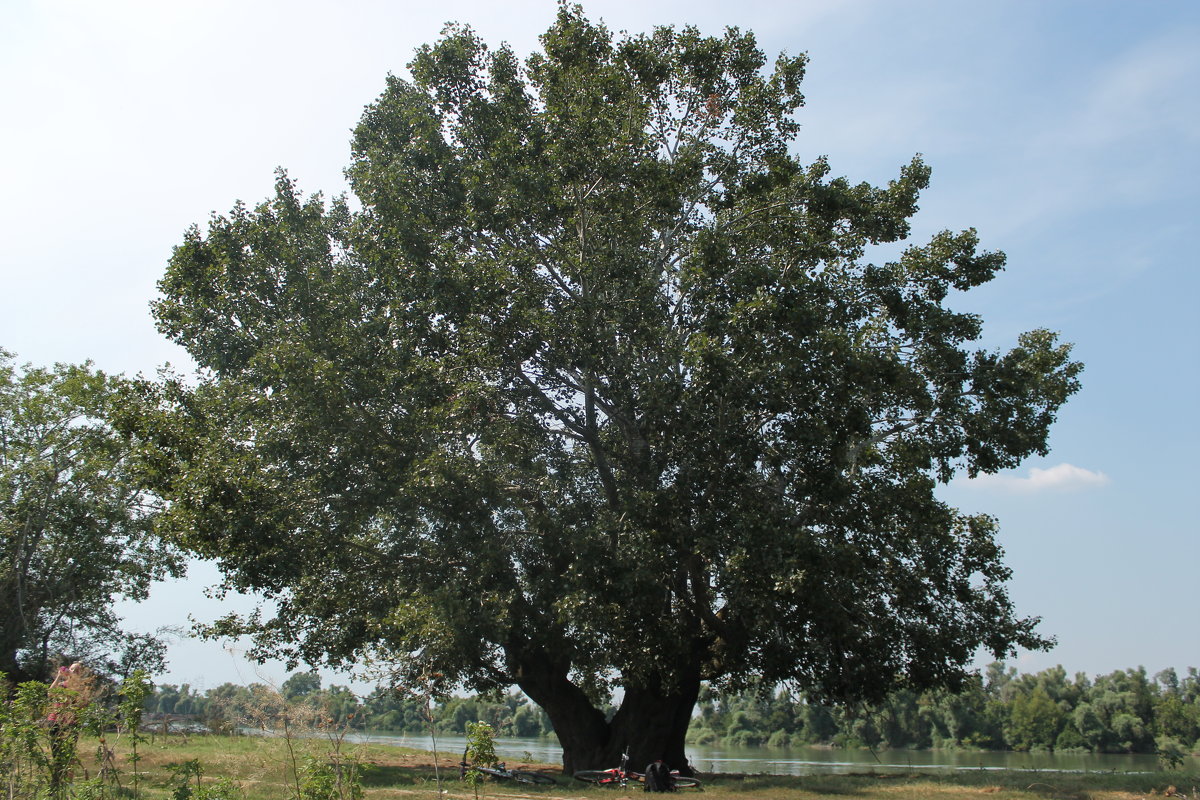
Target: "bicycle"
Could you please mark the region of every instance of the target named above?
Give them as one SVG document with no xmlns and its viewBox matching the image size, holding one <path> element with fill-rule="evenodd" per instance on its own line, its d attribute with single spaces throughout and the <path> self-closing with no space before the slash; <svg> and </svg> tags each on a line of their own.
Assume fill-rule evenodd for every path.
<svg viewBox="0 0 1200 800">
<path fill-rule="evenodd" d="M 625 769 L 629 758 L 626 751 L 622 755 L 621 766 L 603 770 L 583 770 L 575 772 L 573 777 L 581 781 L 607 787 L 626 787 L 629 781 L 644 782 L 645 774 Z M 680 775 L 679 770 L 671 770 L 671 775 L 675 788 L 700 788 L 702 784 L 698 778 Z"/>
<path fill-rule="evenodd" d="M 487 775 L 497 780 L 510 780 L 520 783 L 539 785 L 557 785 L 557 781 L 551 777 L 540 773 L 521 770 L 511 770 L 507 768 L 505 762 L 499 762 L 494 766 L 473 766 L 465 760 L 468 753 L 464 752 L 463 759 L 460 763 L 460 778 L 465 778 L 469 770 L 473 769 L 482 774 Z"/>
</svg>

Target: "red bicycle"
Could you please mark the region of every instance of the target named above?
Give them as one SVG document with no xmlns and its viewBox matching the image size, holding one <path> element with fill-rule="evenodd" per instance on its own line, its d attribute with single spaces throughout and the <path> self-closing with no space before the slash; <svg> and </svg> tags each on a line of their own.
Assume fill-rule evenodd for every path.
<svg viewBox="0 0 1200 800">
<path fill-rule="evenodd" d="M 609 787 L 626 787 L 629 781 L 644 782 L 646 776 L 639 772 L 627 770 L 628 753 L 624 752 L 622 757 L 620 766 L 604 770 L 582 770 L 574 773 L 574 778 L 583 782 Z M 680 775 L 679 770 L 672 770 L 671 774 L 673 783 L 676 788 L 701 788 L 701 781 L 697 778 Z"/>
</svg>

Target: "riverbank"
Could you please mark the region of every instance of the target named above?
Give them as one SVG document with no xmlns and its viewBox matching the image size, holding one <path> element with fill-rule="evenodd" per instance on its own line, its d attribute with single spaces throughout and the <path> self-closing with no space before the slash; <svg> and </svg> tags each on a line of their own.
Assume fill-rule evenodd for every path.
<svg viewBox="0 0 1200 800">
<path fill-rule="evenodd" d="M 835 748 L 824 744 L 785 748 L 721 747 L 689 744 L 687 754 L 693 768 L 708 774 L 764 774 L 801 776 L 830 773 L 897 773 L 957 771 L 1005 771 L 1039 773 L 1154 773 L 1160 769 L 1157 756 L 1142 754 L 1097 754 L 1081 752 L 1026 752 L 955 749 L 898 750 L 855 748 Z M 502 759 L 522 759 L 554 764 L 561 763 L 561 749 L 554 738 L 502 738 L 496 738 L 496 751 Z M 431 750 L 434 742 L 426 735 L 353 732 L 351 736 L 358 742 L 392 745 L 420 750 Z M 438 747 L 452 753 L 462 753 L 466 742 L 461 736 L 438 736 Z M 1182 763 L 1182 771 L 1200 773 L 1200 760 L 1188 756 Z"/>
<path fill-rule="evenodd" d="M 324 768 L 327 782 L 333 774 L 328 765 L 341 764 L 345 775 L 359 774 L 365 800 L 474 800 L 474 791 L 458 779 L 459 753 L 442 752 L 436 762 L 431 753 L 374 743 L 355 743 L 331 739 L 158 735 L 140 744 L 137 771 L 140 795 L 148 800 L 172 798 L 184 772 L 191 772 L 190 782 L 210 791 L 224 780 L 226 800 L 283 800 L 292 796 Z M 1200 775 L 1175 773 L 1047 773 L 995 770 L 928 773 L 863 770 L 855 773 L 794 776 L 719 774 L 704 776 L 703 800 L 954 800 L 983 797 L 1010 800 L 1128 800 L 1167 796 L 1168 787 L 1176 787 L 1187 797 L 1200 800 Z M 487 782 L 480 786 L 479 797 L 539 800 L 627 800 L 642 794 L 640 786 L 619 790 L 591 787 L 560 775 L 555 765 L 509 758 L 507 766 L 545 771 L 559 780 L 558 786 L 542 787 Z M 115 760 L 123 789 L 128 790 L 134 776 L 127 737 L 115 743 Z M 80 741 L 81 767 L 76 779 L 97 775 L 96 740 Z"/>
</svg>

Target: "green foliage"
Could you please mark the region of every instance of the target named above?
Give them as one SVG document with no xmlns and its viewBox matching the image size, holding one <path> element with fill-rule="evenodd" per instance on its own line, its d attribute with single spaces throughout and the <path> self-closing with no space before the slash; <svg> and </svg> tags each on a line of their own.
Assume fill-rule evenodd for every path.
<svg viewBox="0 0 1200 800">
<path fill-rule="evenodd" d="M 494 730 L 485 722 L 467 722 L 465 728 L 467 747 L 464 754 L 463 779 L 472 787 L 476 800 L 479 796 L 479 786 L 482 781 L 484 773 L 480 771 L 479 767 L 489 767 L 495 765 L 498 761 L 494 746 Z"/>
<path fill-rule="evenodd" d="M 988 666 L 986 679 L 976 675 L 958 691 L 939 689 L 916 693 L 906 689 L 895 690 L 880 704 L 860 706 L 854 713 L 790 697 L 785 694 L 702 692 L 687 738 L 690 743 L 733 747 L 763 740 L 770 748 L 802 743 L 901 748 L 947 747 L 998 750 L 1038 750 L 1137 753 L 1162 752 L 1161 742 L 1194 742 L 1200 731 L 1191 721 L 1200 710 L 1200 675 L 1192 668 L 1183 680 L 1172 672 L 1148 681 L 1142 669 L 1119 671 L 1091 680 L 1082 673 L 1069 680 L 1061 666 L 1022 676 L 997 664 Z"/>
<path fill-rule="evenodd" d="M 1053 749 L 1062 726 L 1064 714 L 1057 704 L 1052 701 L 1042 687 L 1037 687 L 1030 695 L 1021 694 L 1014 700 L 1009 715 L 1009 729 L 1005 735 L 1015 750 Z"/>
<path fill-rule="evenodd" d="M 767 747 L 773 749 L 786 749 L 792 745 L 792 739 L 791 734 L 783 730 L 775 730 L 770 736 L 766 743 Z"/>
<path fill-rule="evenodd" d="M 237 784 L 230 778 L 222 777 L 211 784 L 199 787 L 191 800 L 242 800 L 244 794 Z"/>
<path fill-rule="evenodd" d="M 153 686 L 146 671 L 139 668 L 126 678 L 120 686 L 120 700 L 118 704 L 118 722 L 127 731 L 133 734 L 139 730 L 144 713 L 145 700 L 153 693 Z"/>
<path fill-rule="evenodd" d="M 190 352 L 201 369 L 193 383 L 168 376 L 128 394 L 122 426 L 138 444 L 146 485 L 170 501 L 159 528 L 197 555 L 219 559 L 233 587 L 267 590 L 280 600 L 274 618 L 225 618 L 211 632 L 253 635 L 257 654 L 335 665 L 372 653 L 394 665 L 399 683 L 494 690 L 516 684 L 548 710 L 565 741 L 595 754 L 632 740 L 636 760 L 667 747 L 680 764 L 684 724 L 702 678 L 735 687 L 789 681 L 817 698 L 879 701 L 895 686 L 957 685 L 978 647 L 997 655 L 1048 644 L 1011 606 L 993 519 L 961 514 L 935 498 L 934 487 L 959 472 L 998 471 L 1046 449 L 1049 424 L 1079 382 L 1068 348 L 1047 331 L 1026 332 L 1007 353 L 980 349 L 981 319 L 949 308 L 948 295 L 987 283 L 1003 265 L 1004 255 L 980 249 L 976 231 L 942 232 L 880 264 L 869 259 L 905 239 L 930 171 L 917 157 L 882 188 L 834 177 L 824 159 L 805 166 L 791 154 L 805 57 L 766 58 L 751 34 L 732 29 L 715 38 L 686 27 L 617 37 L 566 3 L 537 51 L 522 63 L 508 47 L 491 50 L 464 25 L 416 53 L 410 83 L 392 76 L 355 131 L 349 178 L 358 203 L 305 196 L 281 173 L 274 197 L 189 230 L 169 263 L 155 312 L 161 331 Z M 599 724 L 613 683 L 625 687 L 623 709 Z M 649 741 L 651 716 L 677 720 L 665 741 Z"/>
<path fill-rule="evenodd" d="M 185 761 L 167 764 L 166 769 L 174 782 L 169 795 L 172 800 L 241 800 L 243 793 L 232 779 L 224 777 L 207 785 L 203 784 L 203 766 L 197 757 Z"/>
<path fill-rule="evenodd" d="M 1058 752 L 1062 752 L 1083 751 L 1087 749 L 1085 740 L 1082 735 L 1073 725 L 1067 724 L 1062 729 L 1055 741 L 1052 749 Z"/>
<path fill-rule="evenodd" d="M 450 697 L 431 704 L 424 697 L 384 687 L 377 688 L 363 698 L 356 697 L 347 687 L 336 685 L 313 689 L 308 673 L 297 673 L 284 682 L 280 690 L 284 700 L 300 703 L 311 710 L 310 716 L 327 721 L 326 727 L 406 733 L 429 733 L 431 723 L 438 734 L 455 734 L 463 731 L 468 721 L 487 721 L 500 736 L 540 737 L 553 735 L 553 729 L 545 712 L 518 691 L 499 696 Z M 285 707 L 278 702 L 262 703 L 273 690 L 261 684 L 242 686 L 226 683 L 198 694 L 188 686 L 161 685 L 145 700 L 145 708 L 152 713 L 189 717 L 216 731 L 227 732 L 254 718 L 267 722 L 269 727 L 278 727 L 272 715 Z M 302 682 L 295 680 L 297 675 L 304 676 Z M 307 688 L 302 692 L 295 691 L 302 686 Z"/>
<path fill-rule="evenodd" d="M 305 759 L 301 774 L 300 793 L 300 800 L 362 800 L 363 790 L 356 762 L 345 762 L 334 764 L 319 758 L 309 757 Z"/>
<path fill-rule="evenodd" d="M 1156 742 L 1156 749 L 1160 763 L 1168 769 L 1176 769 L 1182 766 L 1188 753 L 1187 749 L 1177 740 L 1168 736 L 1159 736 Z"/>
<path fill-rule="evenodd" d="M 195 699 L 195 705 L 206 720 L 216 719 L 219 726 L 245 724 L 265 730 L 276 730 L 289 723 L 308 728 L 330 730 L 362 726 L 359 700 L 347 687 L 334 685 L 324 689 L 303 693 L 289 692 L 289 687 L 286 681 L 282 688 L 256 683 L 246 687 L 226 683 Z"/>
<path fill-rule="evenodd" d="M 199 759 L 190 759 L 189 761 L 167 764 L 167 770 L 177 782 L 171 793 L 171 800 L 192 800 L 202 787 L 201 781 L 203 770 Z M 193 779 L 195 783 L 194 788 L 192 784 Z"/>
<path fill-rule="evenodd" d="M 51 369 L 15 366 L 12 354 L 0 349 L 0 671 L 18 682 L 46 677 L 53 659 L 63 654 L 124 675 L 133 659 L 149 666 L 160 665 L 164 646 L 149 636 L 123 634 L 112 611 L 113 598 L 143 599 L 152 581 L 181 572 L 181 558 L 151 533 L 152 522 L 159 507 L 155 499 L 138 488 L 129 469 L 129 442 L 106 423 L 121 381 L 85 366 L 57 365 Z"/>
<path fill-rule="evenodd" d="M 688 734 L 688 743 L 722 746 L 760 742 L 771 748 L 839 742 L 860 746 L 867 738 L 882 746 L 987 749 L 1048 749 L 1057 751 L 1152 752 L 1143 737 L 1126 745 L 1112 726 L 1113 718 L 1102 720 L 1093 706 L 1112 709 L 1112 687 L 1142 685 L 1138 670 L 1122 671 L 1092 679 L 1082 674 L 1069 678 L 1060 667 L 1024 675 L 995 663 L 986 669 L 987 676 L 973 676 L 959 691 L 935 690 L 918 693 L 898 689 L 877 706 L 860 706 L 856 715 L 782 691 L 730 693 L 703 686 Z M 1143 703 L 1131 705 L 1141 714 L 1131 728 L 1129 719 L 1116 719 L 1124 730 L 1150 731 L 1186 744 L 1200 739 L 1200 675 L 1192 668 L 1185 677 L 1162 675 L 1145 684 Z M 445 735 L 463 731 L 473 720 L 485 720 L 499 736 L 536 736 L 551 733 L 545 714 L 518 692 L 502 696 L 451 697 L 428 706 L 437 730 Z M 363 730 L 429 733 L 423 704 L 415 697 L 379 688 L 353 706 L 352 717 L 341 720 Z M 258 690 L 226 684 L 200 695 L 186 694 L 193 709 L 202 717 L 224 698 L 241 697 L 227 708 L 242 709 Z M 157 690 L 167 700 L 180 694 L 176 687 L 165 684 Z M 522 729 L 521 719 L 538 719 L 537 733 Z M 164 702 L 156 695 L 149 703 L 156 708 Z M 232 717 L 246 719 L 245 711 L 236 711 Z M 320 703 L 320 692 L 307 697 Z"/>
<path fill-rule="evenodd" d="M 117 719 L 121 727 L 128 736 L 132 747 L 129 756 L 132 779 L 132 791 L 135 798 L 139 796 L 139 772 L 138 765 L 142 758 L 138 751 L 138 745 L 146 741 L 140 730 L 144 709 L 145 701 L 152 691 L 153 687 L 145 671 L 137 668 L 121 685 Z"/>
<path fill-rule="evenodd" d="M 0 778 L 9 797 L 33 796 L 48 786 L 51 767 L 50 752 L 44 737 L 45 730 L 41 723 L 44 718 L 47 700 L 47 685 L 39 682 L 25 682 L 16 687 L 14 692 L 0 701 Z"/>
<path fill-rule="evenodd" d="M 116 796 L 111 787 L 100 777 L 74 782 L 71 787 L 71 797 L 75 800 L 111 800 Z"/>
<path fill-rule="evenodd" d="M 488 723 L 480 721 L 478 722 L 468 722 L 465 727 L 465 732 L 467 744 L 467 759 L 475 765 L 488 766 L 494 766 L 498 761 L 494 745 L 494 731 Z"/>
<path fill-rule="evenodd" d="M 9 798 L 63 798 L 70 796 L 108 800 L 121 794 L 122 789 L 115 759 L 106 744 L 105 733 L 118 716 L 105 703 L 106 697 L 95 687 L 95 676 L 81 671 L 76 679 L 57 686 L 29 680 L 0 696 L 0 784 Z M 90 779 L 78 753 L 78 738 L 82 731 L 99 737 L 96 758 L 98 774 Z"/>
<path fill-rule="evenodd" d="M 305 697 L 314 694 L 320 690 L 321 679 L 316 672 L 297 672 L 290 676 L 282 685 L 281 692 L 288 700 Z"/>
</svg>

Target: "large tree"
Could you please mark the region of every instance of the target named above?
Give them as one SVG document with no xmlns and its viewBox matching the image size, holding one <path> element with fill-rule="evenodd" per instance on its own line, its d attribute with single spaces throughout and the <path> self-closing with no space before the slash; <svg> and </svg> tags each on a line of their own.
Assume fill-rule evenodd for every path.
<svg viewBox="0 0 1200 800">
<path fill-rule="evenodd" d="M 505 46 L 491 51 L 466 27 L 452 26 L 412 61 L 410 82 L 393 76 L 356 129 L 349 177 L 357 202 L 306 197 L 281 173 L 274 198 L 191 229 L 172 257 L 155 309 L 161 330 L 196 358 L 197 378 L 146 384 L 139 429 L 154 489 L 172 500 L 163 532 L 223 566 L 229 587 L 260 590 L 275 600 L 275 614 L 222 620 L 217 632 L 254 634 L 259 653 L 341 665 L 369 655 L 393 665 L 399 680 L 483 689 L 516 684 L 548 712 L 563 746 L 566 769 L 612 765 L 626 746 L 637 764 L 658 756 L 684 766 L 684 734 L 702 681 L 734 686 L 788 682 L 813 695 L 840 701 L 879 697 L 894 686 L 954 684 L 981 646 L 998 656 L 1047 644 L 1011 606 L 993 519 L 959 514 L 933 495 L 958 470 L 992 472 L 1044 451 L 1055 411 L 1076 390 L 1078 366 L 1050 332 L 1029 332 L 1008 352 L 977 350 L 981 319 L 946 306 L 947 295 L 988 282 L 1004 264 L 1002 253 L 978 251 L 976 232 L 942 233 L 882 264 L 868 262 L 873 246 L 904 240 L 930 170 L 916 158 L 883 188 L 832 177 L 824 159 L 805 166 L 791 152 L 805 58 L 781 56 L 769 68 L 752 35 L 733 30 L 712 39 L 690 28 L 616 37 L 565 5 L 537 52 L 522 63 Z M 600 709 L 618 685 L 624 698 L 610 721 Z"/>
<path fill-rule="evenodd" d="M 104 421 L 121 381 L 85 366 L 61 365 L 48 369 L 15 366 L 12 355 L 0 349 L 0 671 L 12 682 L 44 678 L 53 658 L 86 659 L 95 668 L 119 671 L 129 666 L 152 667 L 161 663 L 164 647 L 151 636 L 123 633 L 112 607 L 114 598 L 144 599 L 153 580 L 180 573 L 182 565 L 178 552 L 151 534 L 157 501 L 140 490 L 129 469 L 129 442 Z"/>
</svg>

